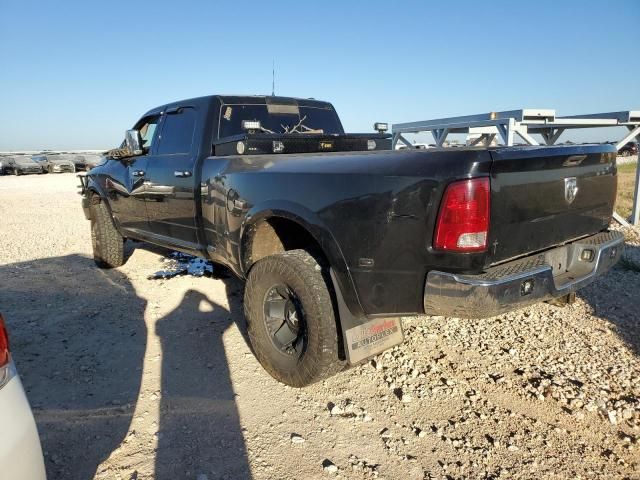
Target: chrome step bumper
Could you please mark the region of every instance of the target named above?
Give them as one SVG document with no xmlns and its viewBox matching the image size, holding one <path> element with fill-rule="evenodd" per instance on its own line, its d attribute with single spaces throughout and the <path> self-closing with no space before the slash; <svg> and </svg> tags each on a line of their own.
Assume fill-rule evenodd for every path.
<svg viewBox="0 0 640 480">
<path fill-rule="evenodd" d="M 621 232 L 609 231 L 599 233 L 547 251 L 493 267 L 478 275 L 465 275 L 434 271 L 428 272 L 424 294 L 424 306 L 426 314 L 470 318 L 484 318 L 500 314 L 530 304 L 565 296 L 587 285 L 606 272 L 620 260 L 624 247 L 624 237 Z"/>
</svg>

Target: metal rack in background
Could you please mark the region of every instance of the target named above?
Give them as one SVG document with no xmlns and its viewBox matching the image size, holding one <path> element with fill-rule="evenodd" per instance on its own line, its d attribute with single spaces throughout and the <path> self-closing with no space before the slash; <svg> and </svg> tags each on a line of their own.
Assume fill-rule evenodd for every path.
<svg viewBox="0 0 640 480">
<path fill-rule="evenodd" d="M 528 145 L 554 145 L 565 130 L 608 127 L 627 127 L 628 133 L 615 144 L 617 151 L 635 138 L 640 145 L 640 111 L 626 111 L 570 116 L 557 116 L 555 109 L 522 109 L 507 111 L 395 124 L 392 125 L 393 149 L 399 141 L 411 148 L 412 144 L 402 135 L 409 133 L 431 132 L 438 147 L 443 147 L 449 134 L 460 134 L 477 135 L 469 145 L 488 145 L 499 139 L 505 146 L 513 146 L 516 136 Z M 640 168 L 636 168 L 634 199 L 631 220 L 634 225 L 640 225 Z M 615 212 L 614 219 L 623 225 L 628 225 L 627 221 Z M 542 138 L 542 142 L 538 142 L 532 135 L 539 134 Z"/>
</svg>

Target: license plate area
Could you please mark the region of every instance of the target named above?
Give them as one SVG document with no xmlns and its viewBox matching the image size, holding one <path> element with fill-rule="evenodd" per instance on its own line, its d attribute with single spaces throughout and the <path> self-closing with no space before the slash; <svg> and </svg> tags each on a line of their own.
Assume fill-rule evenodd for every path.
<svg viewBox="0 0 640 480">
<path fill-rule="evenodd" d="M 544 253 L 545 262 L 552 267 L 552 275 L 555 277 L 560 275 L 566 272 L 569 268 L 570 259 L 569 254 L 569 249 L 566 245 L 549 251 Z"/>
</svg>

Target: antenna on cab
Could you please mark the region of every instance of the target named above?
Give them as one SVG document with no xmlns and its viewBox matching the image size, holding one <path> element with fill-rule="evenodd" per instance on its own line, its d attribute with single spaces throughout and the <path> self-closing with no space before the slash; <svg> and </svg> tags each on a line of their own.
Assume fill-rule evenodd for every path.
<svg viewBox="0 0 640 480">
<path fill-rule="evenodd" d="M 272 59 L 272 96 L 275 96 L 275 59 Z"/>
</svg>

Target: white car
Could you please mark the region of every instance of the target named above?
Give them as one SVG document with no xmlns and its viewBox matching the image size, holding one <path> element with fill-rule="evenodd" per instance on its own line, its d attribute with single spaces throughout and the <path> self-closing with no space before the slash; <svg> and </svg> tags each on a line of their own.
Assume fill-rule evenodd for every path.
<svg viewBox="0 0 640 480">
<path fill-rule="evenodd" d="M 425 149 L 435 148 L 435 145 L 428 144 L 424 143 L 413 143 L 411 149 Z M 407 145 L 402 143 L 403 142 L 398 142 L 396 145 L 396 150 L 403 150 L 410 149 Z"/>
<path fill-rule="evenodd" d="M 3 318 L 0 313 L 0 428 L 2 432 L 0 436 L 0 477 L 13 480 L 42 480 L 46 479 L 44 463 L 40 441 L 31 409 L 10 354 L 8 337 Z"/>
</svg>

